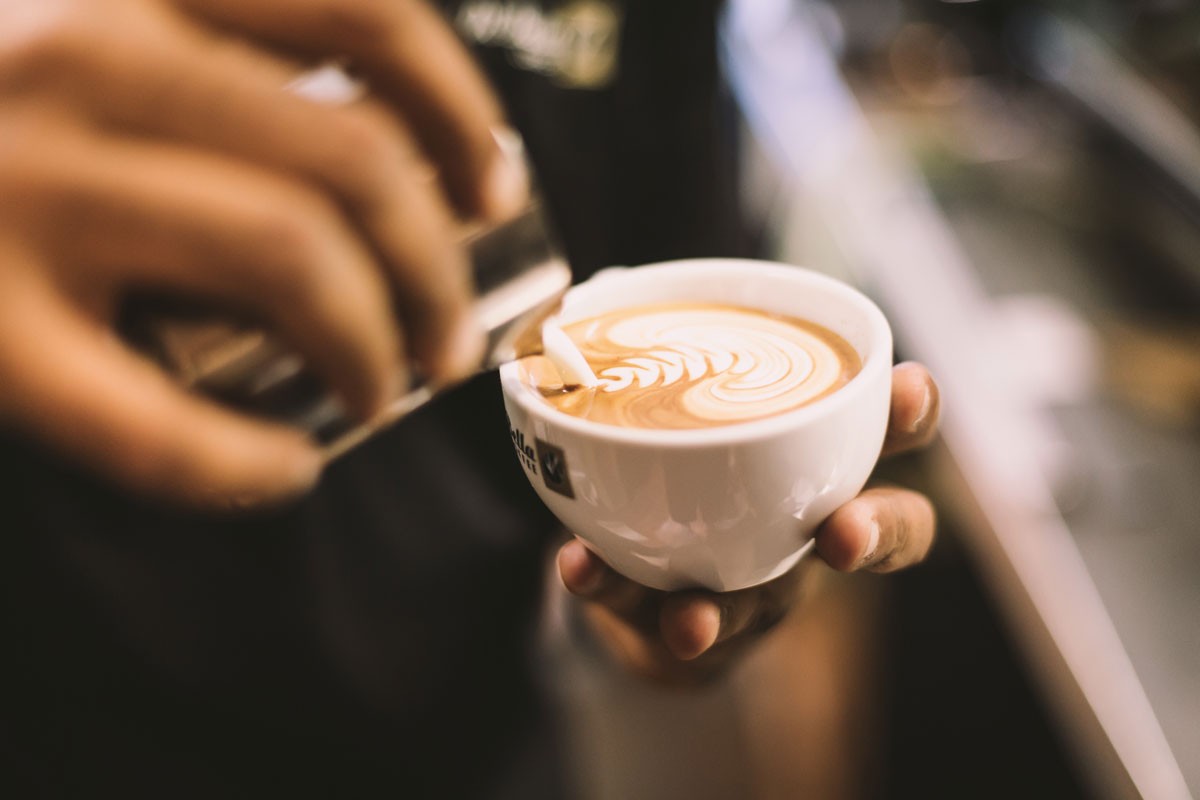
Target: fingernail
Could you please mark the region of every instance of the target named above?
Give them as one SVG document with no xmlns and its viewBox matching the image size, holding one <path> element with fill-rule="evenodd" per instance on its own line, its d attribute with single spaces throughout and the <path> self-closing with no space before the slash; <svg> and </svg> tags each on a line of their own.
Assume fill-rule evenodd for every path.
<svg viewBox="0 0 1200 800">
<path fill-rule="evenodd" d="M 732 602 L 725 601 L 717 604 L 718 614 L 716 627 L 711 642 L 709 642 L 705 650 L 714 646 L 721 638 L 722 632 L 726 631 L 731 622 L 733 613 Z"/>
<path fill-rule="evenodd" d="M 486 346 L 485 335 L 474 318 L 468 315 L 458 324 L 443 350 L 442 363 L 437 375 L 438 380 L 444 382 L 466 378 L 480 369 L 483 359 Z"/>
<path fill-rule="evenodd" d="M 347 396 L 336 396 L 330 401 L 336 404 L 336 413 L 350 415 L 365 423 L 379 418 L 404 394 L 407 386 L 407 370 L 397 363 L 393 369 L 383 376 L 379 386 L 373 396 L 362 402 L 354 402 Z"/>
<path fill-rule="evenodd" d="M 324 465 L 324 460 L 321 454 L 317 451 L 305 446 L 297 456 L 288 459 L 290 496 L 297 496 L 308 492 L 319 482 Z"/>
<path fill-rule="evenodd" d="M 410 378 L 408 368 L 402 364 L 398 362 L 388 376 L 385 386 L 385 400 L 381 411 L 385 410 L 410 389 Z"/>
<path fill-rule="evenodd" d="M 691 660 L 699 657 L 715 646 L 720 636 L 724 621 L 727 617 L 727 611 L 720 606 L 716 606 L 716 619 L 712 620 L 712 613 L 707 614 L 709 624 L 704 628 L 702 636 L 677 649 L 676 654 L 681 660 Z"/>
<path fill-rule="evenodd" d="M 302 445 L 297 451 L 290 452 L 282 455 L 280 460 L 283 465 L 280 476 L 280 483 L 272 488 L 259 491 L 242 492 L 222 499 L 216 504 L 239 512 L 271 507 L 297 499 L 311 491 L 319 481 L 324 463 L 321 454 L 306 445 Z"/>
<path fill-rule="evenodd" d="M 909 428 L 909 433 L 917 433 L 922 430 L 932 409 L 933 401 L 933 390 L 927 383 L 924 388 L 924 394 L 921 406 L 918 414 L 916 418 Z"/>
<path fill-rule="evenodd" d="M 598 563 L 590 555 L 584 546 L 576 541 L 564 547 L 564 558 L 568 561 L 567 570 L 577 572 L 576 578 L 572 583 L 572 591 L 578 595 L 589 596 L 598 591 L 603 580 L 603 571 Z"/>
<path fill-rule="evenodd" d="M 692 652 L 678 655 L 682 660 L 692 660 L 706 653 L 715 646 L 718 632 L 714 631 L 712 637 L 707 637 L 702 641 L 698 642 L 697 648 Z"/>
<path fill-rule="evenodd" d="M 365 97 L 367 90 L 364 84 L 352 78 L 338 64 L 330 63 L 301 75 L 285 86 L 285 89 L 296 95 L 314 102 L 327 105 L 349 105 Z"/>
<path fill-rule="evenodd" d="M 498 154 L 494 160 L 486 177 L 484 191 L 485 211 L 489 217 L 500 219 L 514 215 L 529 201 L 530 176 L 526 164 L 523 140 L 517 132 L 508 127 L 497 127 L 492 129 L 493 138 L 497 146 Z"/>
<path fill-rule="evenodd" d="M 872 519 L 867 543 L 862 556 L 859 560 L 859 567 L 872 564 L 879 546 L 881 536 L 881 532 L 879 524 L 876 519 Z"/>
</svg>

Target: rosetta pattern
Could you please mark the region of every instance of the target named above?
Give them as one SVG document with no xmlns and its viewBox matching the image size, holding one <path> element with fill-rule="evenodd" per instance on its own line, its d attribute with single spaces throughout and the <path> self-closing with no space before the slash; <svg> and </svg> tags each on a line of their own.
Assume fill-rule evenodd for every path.
<svg viewBox="0 0 1200 800">
<path fill-rule="evenodd" d="M 794 321 L 731 307 L 687 307 L 632 310 L 570 325 L 566 329 L 598 376 L 600 384 L 587 412 L 590 418 L 636 427 L 698 427 L 748 420 L 780 413 L 815 400 L 845 383 L 847 371 L 846 356 L 831 343 L 829 332 Z"/>
</svg>

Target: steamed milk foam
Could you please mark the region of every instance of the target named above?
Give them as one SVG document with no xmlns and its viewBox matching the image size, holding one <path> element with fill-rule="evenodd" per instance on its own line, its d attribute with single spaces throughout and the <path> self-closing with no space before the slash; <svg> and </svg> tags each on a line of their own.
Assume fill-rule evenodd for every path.
<svg viewBox="0 0 1200 800">
<path fill-rule="evenodd" d="M 824 327 L 808 321 L 730 305 L 702 303 L 673 303 L 623 309 L 562 327 L 596 374 L 599 384 L 593 388 L 563 386 L 544 359 L 528 359 L 523 365 L 526 380 L 539 389 L 547 401 L 562 411 L 588 420 L 626 427 L 666 429 L 705 428 L 753 420 L 789 411 L 824 397 L 847 383 L 862 369 L 860 356 L 844 339 Z"/>
</svg>

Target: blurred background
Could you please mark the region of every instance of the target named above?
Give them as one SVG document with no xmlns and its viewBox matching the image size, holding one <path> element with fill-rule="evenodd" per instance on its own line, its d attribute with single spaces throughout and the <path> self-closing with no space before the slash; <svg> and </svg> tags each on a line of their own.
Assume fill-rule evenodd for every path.
<svg viewBox="0 0 1200 800">
<path fill-rule="evenodd" d="M 911 797 L 1184 798 L 1200 793 L 1200 220 L 1200 3 L 1178 0 L 1047 3 L 915 0 L 734 0 L 725 8 L 721 44 L 732 113 L 747 165 L 741 192 L 770 257 L 836 271 L 876 297 L 894 323 L 899 356 L 928 364 L 943 388 L 943 436 L 932 452 L 889 467 L 892 476 L 932 491 L 943 514 L 940 540 L 929 565 L 897 577 L 831 579 L 821 595 L 825 625 L 799 614 L 727 684 L 700 695 L 672 695 L 621 677 L 582 650 L 567 606 L 553 606 L 546 642 L 571 723 L 576 780 L 584 797 Z"/>
</svg>

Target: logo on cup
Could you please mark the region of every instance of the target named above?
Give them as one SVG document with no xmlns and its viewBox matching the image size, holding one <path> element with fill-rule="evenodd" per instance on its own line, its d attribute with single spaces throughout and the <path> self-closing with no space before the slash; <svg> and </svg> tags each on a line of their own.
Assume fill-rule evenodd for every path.
<svg viewBox="0 0 1200 800">
<path fill-rule="evenodd" d="M 538 462 L 541 466 L 543 480 L 547 488 L 573 500 L 574 494 L 563 450 L 540 439 L 535 439 Z"/>
<path fill-rule="evenodd" d="M 537 469 L 534 450 L 527 444 L 524 433 L 516 429 L 512 424 L 510 418 L 509 425 L 510 437 L 519 459 L 526 469 L 536 475 Z"/>
</svg>

